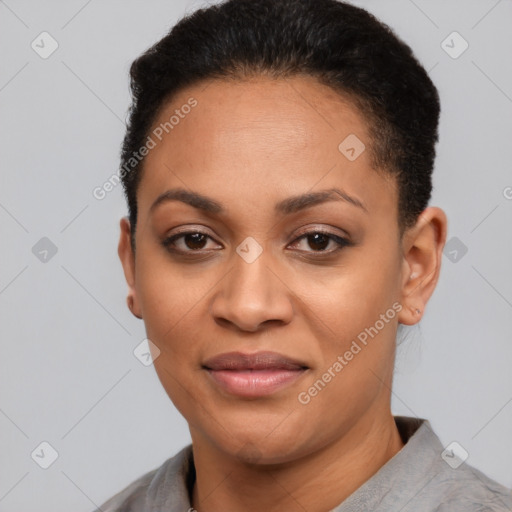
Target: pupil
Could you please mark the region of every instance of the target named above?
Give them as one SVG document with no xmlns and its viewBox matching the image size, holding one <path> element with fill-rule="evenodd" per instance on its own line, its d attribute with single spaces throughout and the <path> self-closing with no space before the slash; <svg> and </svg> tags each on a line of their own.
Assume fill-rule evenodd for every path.
<svg viewBox="0 0 512 512">
<path fill-rule="evenodd" d="M 200 249 L 204 247 L 204 244 L 206 237 L 204 234 L 200 233 L 196 233 L 192 234 L 189 234 L 185 235 L 185 242 L 188 248 L 193 249 Z"/>
<path fill-rule="evenodd" d="M 325 235 L 320 233 L 314 233 L 316 234 L 308 235 L 308 242 L 311 248 L 320 250 L 325 249 L 329 242 L 329 238 Z"/>
</svg>

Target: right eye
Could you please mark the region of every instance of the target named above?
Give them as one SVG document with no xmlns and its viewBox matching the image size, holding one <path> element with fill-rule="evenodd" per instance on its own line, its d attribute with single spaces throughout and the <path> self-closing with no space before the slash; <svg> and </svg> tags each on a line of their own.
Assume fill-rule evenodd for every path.
<svg viewBox="0 0 512 512">
<path fill-rule="evenodd" d="M 203 232 L 195 230 L 195 231 L 189 230 L 191 231 L 186 231 L 175 234 L 168 237 L 162 242 L 163 246 L 170 251 L 183 254 L 192 253 L 197 253 L 203 250 L 207 243 L 208 239 L 213 240 L 210 236 Z M 218 250 L 217 248 L 212 250 Z"/>
</svg>

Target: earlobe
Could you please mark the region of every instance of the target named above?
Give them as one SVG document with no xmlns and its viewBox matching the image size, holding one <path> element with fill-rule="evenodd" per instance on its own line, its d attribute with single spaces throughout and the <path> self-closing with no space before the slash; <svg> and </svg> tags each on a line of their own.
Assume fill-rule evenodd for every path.
<svg viewBox="0 0 512 512">
<path fill-rule="evenodd" d="M 130 223 L 127 217 L 123 217 L 120 222 L 120 237 L 118 247 L 118 254 L 122 264 L 125 277 L 129 289 L 127 299 L 127 305 L 133 315 L 140 319 L 142 318 L 140 308 L 138 302 L 135 284 L 136 277 L 135 272 L 135 257 L 131 242 L 131 228 Z"/>
<path fill-rule="evenodd" d="M 142 319 L 142 315 L 141 317 L 140 314 L 135 311 L 135 301 L 134 297 L 130 292 L 129 295 L 127 297 L 127 304 L 129 309 L 134 316 L 140 319 Z"/>
<path fill-rule="evenodd" d="M 403 308 L 398 317 L 399 322 L 406 325 L 414 325 L 421 319 L 426 305 L 434 290 L 439 277 L 442 258 L 442 251 L 446 240 L 447 224 L 447 219 L 444 211 L 436 207 L 429 207 L 423 211 L 415 225 L 407 230 L 403 238 L 402 295 L 402 304 Z"/>
</svg>

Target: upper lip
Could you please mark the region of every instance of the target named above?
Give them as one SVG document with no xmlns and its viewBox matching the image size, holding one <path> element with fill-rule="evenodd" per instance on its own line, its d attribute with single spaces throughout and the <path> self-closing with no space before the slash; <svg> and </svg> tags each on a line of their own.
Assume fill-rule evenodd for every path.
<svg viewBox="0 0 512 512">
<path fill-rule="evenodd" d="M 266 370 L 270 369 L 296 370 L 307 369 L 306 365 L 298 361 L 277 353 L 268 351 L 264 351 L 250 354 L 238 352 L 234 352 L 224 353 L 213 357 L 207 360 L 203 364 L 204 368 L 216 371 L 221 370 Z"/>
</svg>

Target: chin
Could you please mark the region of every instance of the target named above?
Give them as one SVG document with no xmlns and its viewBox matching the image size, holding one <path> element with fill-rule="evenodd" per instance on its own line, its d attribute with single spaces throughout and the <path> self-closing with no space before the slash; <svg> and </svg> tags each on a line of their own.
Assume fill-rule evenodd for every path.
<svg viewBox="0 0 512 512">
<path fill-rule="evenodd" d="M 223 416 L 223 425 L 231 425 L 228 432 L 221 427 L 213 432 L 211 430 L 211 423 L 206 426 L 210 432 L 203 431 L 203 436 L 208 438 L 215 447 L 226 455 L 237 459 L 248 464 L 257 465 L 271 465 L 288 463 L 311 453 L 318 449 L 318 433 L 313 432 L 309 434 L 303 420 L 301 428 L 293 422 L 285 426 L 282 417 L 275 417 L 271 427 L 266 423 L 259 422 L 250 418 L 240 418 L 240 423 L 228 420 L 229 416 Z"/>
</svg>

